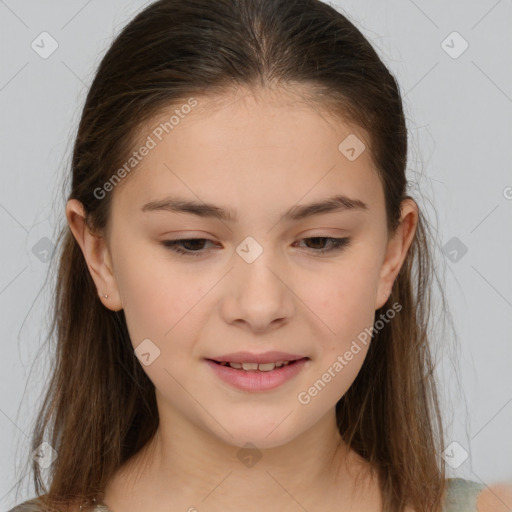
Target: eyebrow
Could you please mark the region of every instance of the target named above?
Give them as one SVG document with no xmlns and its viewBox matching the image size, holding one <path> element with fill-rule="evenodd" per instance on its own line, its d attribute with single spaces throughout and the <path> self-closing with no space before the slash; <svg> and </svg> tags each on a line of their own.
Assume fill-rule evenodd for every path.
<svg viewBox="0 0 512 512">
<path fill-rule="evenodd" d="M 229 222 L 238 222 L 238 217 L 236 211 L 232 209 L 225 209 L 209 203 L 199 202 L 184 199 L 177 197 L 169 197 L 164 199 L 147 203 L 142 208 L 142 212 L 167 211 L 177 213 L 185 213 L 207 218 L 212 218 Z M 318 215 L 336 212 L 355 210 L 365 211 L 369 209 L 368 205 L 359 199 L 350 198 L 345 195 L 335 195 L 327 199 L 303 205 L 294 206 L 287 211 L 283 216 L 283 220 L 288 221 L 296 221 Z"/>
</svg>

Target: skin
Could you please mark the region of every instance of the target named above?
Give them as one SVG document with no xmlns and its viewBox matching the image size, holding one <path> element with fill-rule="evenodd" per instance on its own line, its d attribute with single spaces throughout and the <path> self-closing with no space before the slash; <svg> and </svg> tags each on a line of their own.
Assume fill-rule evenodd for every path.
<svg viewBox="0 0 512 512">
<path fill-rule="evenodd" d="M 484 489 L 479 495 L 477 503 L 477 508 L 478 512 L 510 512 L 512 509 L 512 482 L 500 482 Z"/>
<path fill-rule="evenodd" d="M 329 119 L 292 91 L 267 90 L 221 98 L 197 98 L 200 104 L 142 160 L 135 171 L 113 190 L 109 231 L 103 237 L 85 228 L 82 204 L 70 199 L 65 210 L 69 225 L 84 254 L 103 306 L 114 311 L 124 309 L 134 349 L 148 337 L 161 353 L 149 366 L 142 366 L 155 386 L 161 425 L 153 442 L 116 474 L 105 490 L 105 502 L 113 511 L 226 510 L 324 510 L 379 511 L 382 505 L 377 483 L 364 461 L 342 443 L 335 422 L 335 404 L 356 378 L 369 346 L 360 343 L 361 351 L 305 406 L 296 397 L 318 380 L 364 329 L 373 326 L 375 311 L 384 304 L 411 245 L 417 224 L 418 209 L 414 200 L 403 201 L 400 226 L 392 236 L 387 232 L 383 191 L 369 149 L 351 162 L 337 148 L 349 133 L 368 141 L 365 133 L 340 119 Z M 280 349 L 311 358 L 300 374 L 275 390 L 254 393 L 236 390 L 218 379 L 203 359 L 242 350 L 258 353 Z M 167 211 L 141 212 L 142 205 L 171 194 L 235 209 L 240 221 L 233 223 Z M 291 207 L 330 197 L 336 192 L 365 202 L 369 209 L 331 213 L 291 222 L 282 220 L 283 213 Z M 201 257 L 179 256 L 160 242 L 178 238 L 206 238 L 213 241 L 191 249 L 204 251 Z M 246 263 L 235 250 L 248 235 L 254 238 L 264 251 L 253 263 Z M 310 237 L 351 237 L 348 247 L 322 255 L 314 250 L 330 247 L 329 239 L 313 244 Z M 236 455 L 248 441 L 257 447 L 262 458 L 249 468 Z M 141 129 L 141 140 L 169 113 L 164 113 Z M 355 476 L 364 478 L 357 486 Z"/>
</svg>

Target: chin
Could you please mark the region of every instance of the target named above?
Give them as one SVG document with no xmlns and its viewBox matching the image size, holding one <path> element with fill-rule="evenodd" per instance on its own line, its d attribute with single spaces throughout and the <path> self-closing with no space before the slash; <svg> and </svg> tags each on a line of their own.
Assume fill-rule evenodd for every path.
<svg viewBox="0 0 512 512">
<path fill-rule="evenodd" d="M 271 418 L 267 420 L 252 421 L 248 422 L 246 417 L 240 421 L 232 420 L 227 422 L 229 434 L 221 428 L 215 428 L 216 432 L 216 436 L 221 438 L 224 443 L 240 448 L 248 447 L 249 444 L 260 449 L 266 449 L 275 448 L 286 444 L 290 442 L 300 434 L 297 430 L 297 424 L 293 421 L 288 424 L 288 419 L 283 423 L 283 416 L 278 418 Z"/>
</svg>

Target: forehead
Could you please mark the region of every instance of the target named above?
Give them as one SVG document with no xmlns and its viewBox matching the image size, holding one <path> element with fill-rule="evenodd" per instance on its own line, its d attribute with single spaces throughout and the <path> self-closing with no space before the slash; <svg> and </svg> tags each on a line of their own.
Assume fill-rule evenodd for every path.
<svg viewBox="0 0 512 512">
<path fill-rule="evenodd" d="M 136 169 L 115 193 L 117 202 L 133 206 L 160 199 L 167 193 L 178 193 L 182 197 L 226 204 L 260 208 L 281 203 L 291 204 L 301 202 L 301 198 L 309 201 L 339 192 L 378 206 L 383 202 L 381 186 L 367 145 L 368 139 L 364 132 L 338 117 L 330 116 L 298 92 L 278 90 L 233 94 L 219 97 L 201 96 L 194 97 L 195 106 L 191 108 L 180 108 L 180 103 L 162 111 L 139 129 L 139 147 L 149 140 L 151 148 L 137 164 Z M 185 100 L 181 105 L 193 104 Z"/>
</svg>

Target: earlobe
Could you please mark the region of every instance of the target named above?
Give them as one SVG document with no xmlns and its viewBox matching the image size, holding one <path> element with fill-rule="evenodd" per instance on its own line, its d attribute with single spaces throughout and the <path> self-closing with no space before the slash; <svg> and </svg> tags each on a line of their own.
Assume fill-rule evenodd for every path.
<svg viewBox="0 0 512 512">
<path fill-rule="evenodd" d="M 74 237 L 81 249 L 91 276 L 95 283 L 98 293 L 99 298 L 106 307 L 114 311 L 117 311 L 123 308 L 121 301 L 117 283 L 113 270 L 110 252 L 107 242 L 102 235 L 93 233 L 87 225 L 86 221 L 84 208 L 81 202 L 75 199 L 70 199 L 66 206 L 66 215 L 68 223 Z"/>
<path fill-rule="evenodd" d="M 400 222 L 393 236 L 388 243 L 385 260 L 382 267 L 378 289 L 376 298 L 375 309 L 378 309 L 385 304 L 391 292 L 394 283 L 404 262 L 415 235 L 418 219 L 418 207 L 414 200 L 410 199 L 405 199 L 402 204 L 402 210 Z"/>
</svg>

